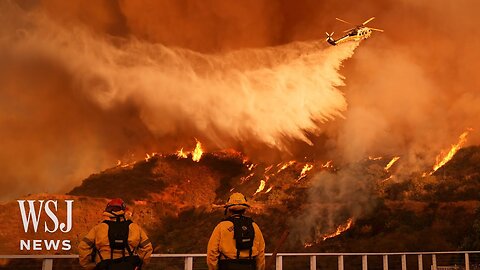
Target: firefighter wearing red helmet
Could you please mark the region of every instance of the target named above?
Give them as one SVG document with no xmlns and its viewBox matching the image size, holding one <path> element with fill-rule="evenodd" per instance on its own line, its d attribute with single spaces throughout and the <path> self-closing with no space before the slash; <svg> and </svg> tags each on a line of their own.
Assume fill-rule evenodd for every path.
<svg viewBox="0 0 480 270">
<path fill-rule="evenodd" d="M 246 209 L 250 207 L 244 195 L 240 193 L 233 193 L 228 200 L 225 206 L 225 213 L 229 215 L 216 226 L 212 234 L 208 243 L 207 254 L 207 264 L 209 270 L 265 270 L 265 242 L 261 231 L 257 224 L 250 218 L 243 215 Z"/>
<path fill-rule="evenodd" d="M 107 205 L 103 213 L 104 220 L 89 231 L 79 244 L 79 257 L 80 265 L 85 268 L 98 270 L 107 269 L 111 270 L 122 269 L 128 269 L 137 270 L 141 268 L 142 264 L 148 263 L 153 250 L 152 244 L 146 234 L 140 226 L 125 217 L 126 211 L 126 205 L 122 199 L 113 199 Z"/>
</svg>

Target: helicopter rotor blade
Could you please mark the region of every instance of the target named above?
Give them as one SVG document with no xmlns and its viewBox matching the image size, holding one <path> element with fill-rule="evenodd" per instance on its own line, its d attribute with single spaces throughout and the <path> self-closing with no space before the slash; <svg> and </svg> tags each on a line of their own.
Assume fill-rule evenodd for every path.
<svg viewBox="0 0 480 270">
<path fill-rule="evenodd" d="M 365 21 L 362 25 L 365 25 L 371 21 L 375 19 L 375 17 L 373 17 Z"/>
<path fill-rule="evenodd" d="M 344 23 L 351 24 L 352 26 L 352 23 L 351 23 L 339 18 L 335 18 L 335 19 Z"/>
<path fill-rule="evenodd" d="M 384 32 L 384 30 L 375 28 L 368 28 L 375 31 Z"/>
</svg>

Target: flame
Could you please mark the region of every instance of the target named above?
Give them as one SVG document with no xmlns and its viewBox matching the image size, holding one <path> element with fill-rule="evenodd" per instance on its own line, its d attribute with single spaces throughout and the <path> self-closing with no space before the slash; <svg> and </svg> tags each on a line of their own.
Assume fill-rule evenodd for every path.
<svg viewBox="0 0 480 270">
<path fill-rule="evenodd" d="M 371 160 L 379 160 L 383 158 L 384 157 L 375 157 L 369 156 L 368 159 Z"/>
<path fill-rule="evenodd" d="M 335 232 L 331 233 L 332 234 L 327 234 L 322 237 L 323 239 L 324 240 L 335 237 L 346 231 L 351 228 L 351 227 L 353 223 L 353 218 L 349 218 L 346 223 L 338 226 Z"/>
<path fill-rule="evenodd" d="M 393 158 L 392 159 L 387 165 L 386 165 L 384 169 L 388 171 L 388 170 L 401 158 L 397 156 Z"/>
<path fill-rule="evenodd" d="M 179 158 L 187 158 L 188 156 L 188 154 L 182 150 L 184 149 L 182 148 L 176 152 L 176 156 Z"/>
<path fill-rule="evenodd" d="M 188 155 L 191 154 L 192 156 L 192 160 L 196 162 L 199 162 L 204 152 L 203 153 L 202 145 L 200 141 L 196 140 L 196 145 L 195 149 L 192 152 L 184 151 L 182 147 L 180 150 L 176 151 L 175 155 L 179 158 L 188 158 Z"/>
<path fill-rule="evenodd" d="M 322 165 L 322 168 L 333 168 L 333 161 L 331 160 Z"/>
<path fill-rule="evenodd" d="M 254 195 L 264 190 L 266 183 L 266 181 L 262 180 L 261 179 L 260 184 L 258 188 L 254 194 Z"/>
<path fill-rule="evenodd" d="M 277 170 L 277 174 L 278 173 L 284 170 L 294 164 L 296 161 L 292 161 L 294 160 L 288 162 L 284 164 L 283 164 L 281 168 Z"/>
<path fill-rule="evenodd" d="M 324 241 L 327 239 L 335 237 L 350 229 L 353 224 L 353 218 L 349 218 L 345 224 L 342 224 L 338 226 L 334 232 L 328 234 L 324 234 L 321 238 L 321 240 L 316 240 L 312 242 L 306 242 L 304 243 L 304 247 L 307 248 L 319 243 L 320 241 Z"/>
<path fill-rule="evenodd" d="M 466 143 L 468 134 L 472 130 L 470 127 L 469 129 L 461 134 L 457 143 L 452 145 L 450 151 L 445 155 L 439 154 L 436 158 L 436 162 L 431 173 L 429 174 L 431 175 L 436 171 L 443 166 L 452 159 L 459 149 Z"/>
<path fill-rule="evenodd" d="M 265 193 L 269 193 L 273 188 L 273 186 L 270 187 L 270 189 L 269 187 Z"/>
<path fill-rule="evenodd" d="M 298 179 L 296 180 L 299 181 L 304 178 L 306 177 L 308 171 L 309 171 L 313 168 L 313 164 L 306 164 L 303 168 L 300 174 Z"/>
<path fill-rule="evenodd" d="M 307 242 L 305 243 L 304 244 L 304 248 L 307 248 L 313 246 L 313 244 L 316 242 Z"/>
<path fill-rule="evenodd" d="M 389 177 L 382 180 L 381 183 L 383 183 L 394 178 L 393 174 L 392 176 L 391 174 Z"/>
<path fill-rule="evenodd" d="M 203 154 L 203 151 L 201 143 L 197 140 L 196 146 L 193 152 L 192 153 L 192 160 L 196 162 L 199 162 Z"/>
<path fill-rule="evenodd" d="M 156 155 L 156 153 L 148 154 L 147 152 L 146 155 L 145 161 L 147 162 Z"/>
<path fill-rule="evenodd" d="M 266 168 L 265 169 L 265 173 L 268 173 L 273 167 L 273 165 L 271 165 Z"/>
<path fill-rule="evenodd" d="M 247 181 L 252 177 L 253 177 L 255 173 L 250 173 L 249 175 L 245 177 L 241 177 L 240 180 L 241 180 L 241 184 L 242 184 Z"/>
<path fill-rule="evenodd" d="M 253 164 L 253 163 L 247 166 L 247 167 L 249 171 L 250 171 L 257 166 L 257 164 Z"/>
</svg>

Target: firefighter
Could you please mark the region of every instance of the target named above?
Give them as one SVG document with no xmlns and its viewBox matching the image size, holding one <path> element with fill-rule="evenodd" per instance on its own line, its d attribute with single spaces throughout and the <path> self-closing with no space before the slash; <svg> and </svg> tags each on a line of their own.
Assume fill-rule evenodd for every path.
<svg viewBox="0 0 480 270">
<path fill-rule="evenodd" d="M 207 258 L 208 270 L 265 270 L 265 244 L 263 236 L 259 227 L 251 218 L 244 216 L 246 209 L 250 207 L 244 195 L 240 193 L 235 193 L 230 196 L 225 206 L 225 214 L 229 216 L 219 223 L 215 228 L 208 243 Z"/>
<path fill-rule="evenodd" d="M 123 199 L 113 199 L 107 205 L 103 213 L 104 221 L 98 224 L 88 232 L 88 234 L 83 238 L 78 247 L 79 251 L 79 261 L 81 266 L 87 269 L 93 269 L 97 270 L 106 269 L 112 270 L 119 269 L 140 269 L 142 264 L 148 263 L 153 250 L 152 245 L 146 234 L 140 226 L 124 217 L 127 209 Z"/>
</svg>

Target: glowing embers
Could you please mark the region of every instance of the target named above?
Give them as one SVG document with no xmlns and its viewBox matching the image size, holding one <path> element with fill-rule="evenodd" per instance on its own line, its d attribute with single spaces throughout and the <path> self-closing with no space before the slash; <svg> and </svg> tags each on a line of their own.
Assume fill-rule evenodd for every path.
<svg viewBox="0 0 480 270">
<path fill-rule="evenodd" d="M 297 180 L 298 181 L 299 181 L 307 176 L 307 172 L 313 169 L 313 164 L 305 164 L 305 166 L 303 167 L 301 172 Z"/>
<path fill-rule="evenodd" d="M 176 156 L 179 158 L 188 158 L 188 153 L 184 152 L 182 147 L 181 149 L 176 152 Z"/>
<path fill-rule="evenodd" d="M 179 158 L 188 158 L 188 155 L 191 154 L 192 158 L 193 161 L 198 162 L 199 162 L 204 152 L 202 145 L 200 142 L 201 141 L 196 140 L 196 146 L 194 150 L 192 152 L 184 151 L 183 148 L 182 148 L 175 153 L 175 155 Z"/>
<path fill-rule="evenodd" d="M 318 239 L 312 242 L 308 242 L 304 243 L 304 246 L 305 248 L 313 246 L 314 244 L 318 244 L 319 242 L 324 241 L 330 238 L 333 238 L 339 235 L 348 230 L 352 227 L 353 223 L 353 218 L 349 218 L 346 223 L 339 225 L 334 232 L 325 234 Z"/>
<path fill-rule="evenodd" d="M 265 180 L 261 180 L 260 183 L 259 187 L 258 188 L 254 194 L 254 195 L 264 190 L 266 183 L 266 181 Z"/>
<path fill-rule="evenodd" d="M 335 237 L 346 231 L 351 228 L 351 227 L 353 223 L 353 218 L 349 218 L 346 223 L 338 226 L 335 232 L 331 233 L 332 234 L 327 234 L 323 236 L 323 240 L 324 240 Z"/>
<path fill-rule="evenodd" d="M 282 165 L 278 170 L 277 169 L 277 173 L 279 173 L 292 165 L 295 164 L 296 161 L 292 160 L 292 161 L 287 162 L 283 164 L 283 166 L 282 163 L 278 164 L 277 167 L 280 165 Z"/>
<path fill-rule="evenodd" d="M 397 157 L 393 157 L 391 161 L 390 159 L 390 162 L 383 168 L 387 171 L 401 158 L 397 156 L 395 156 Z"/>
<path fill-rule="evenodd" d="M 328 161 L 322 165 L 322 168 L 334 168 L 333 163 L 333 161 L 331 160 L 329 161 Z"/>
<path fill-rule="evenodd" d="M 430 174 L 431 175 L 440 168 L 450 161 L 458 151 L 467 141 L 467 137 L 469 133 L 473 129 L 469 128 L 459 136 L 459 139 L 457 143 L 452 145 L 448 153 L 444 154 L 444 153 L 439 154 L 436 158 L 436 162 Z"/>
<path fill-rule="evenodd" d="M 147 162 L 156 155 L 158 154 L 155 153 L 150 153 L 152 154 L 146 153 L 145 161 Z"/>
</svg>

